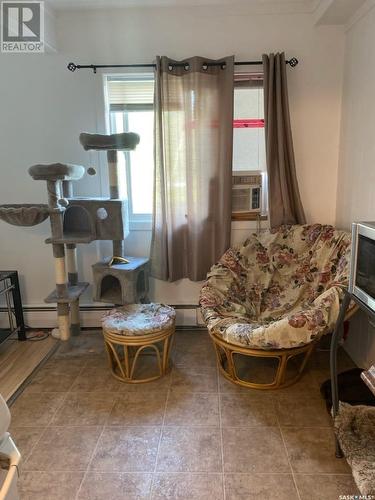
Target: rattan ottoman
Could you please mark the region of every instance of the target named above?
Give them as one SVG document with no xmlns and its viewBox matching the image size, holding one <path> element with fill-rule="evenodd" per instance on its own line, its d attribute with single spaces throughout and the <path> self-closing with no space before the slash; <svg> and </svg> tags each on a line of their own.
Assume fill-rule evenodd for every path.
<svg viewBox="0 0 375 500">
<path fill-rule="evenodd" d="M 170 349 L 175 327 L 175 310 L 171 307 L 161 304 L 152 303 L 148 304 L 133 304 L 113 309 L 102 318 L 102 327 L 105 345 L 108 354 L 113 377 L 128 383 L 145 383 L 162 377 L 168 370 Z M 149 376 L 138 378 L 136 371 L 140 370 L 141 357 L 153 355 L 157 358 L 154 372 Z"/>
</svg>

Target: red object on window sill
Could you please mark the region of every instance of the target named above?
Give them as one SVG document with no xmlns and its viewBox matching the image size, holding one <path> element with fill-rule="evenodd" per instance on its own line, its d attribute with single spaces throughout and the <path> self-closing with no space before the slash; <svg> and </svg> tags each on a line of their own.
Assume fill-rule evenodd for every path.
<svg viewBox="0 0 375 500">
<path fill-rule="evenodd" d="M 264 128 L 264 119 L 236 119 L 234 120 L 233 121 L 233 128 Z"/>
<path fill-rule="evenodd" d="M 233 122 L 233 128 L 264 128 L 264 119 L 234 119 Z M 219 124 L 219 120 L 212 120 L 209 125 L 206 123 L 200 124 L 193 119 L 189 124 L 190 129 L 194 129 L 198 126 L 206 126 L 204 127 L 210 126 L 210 128 L 218 128 Z"/>
</svg>

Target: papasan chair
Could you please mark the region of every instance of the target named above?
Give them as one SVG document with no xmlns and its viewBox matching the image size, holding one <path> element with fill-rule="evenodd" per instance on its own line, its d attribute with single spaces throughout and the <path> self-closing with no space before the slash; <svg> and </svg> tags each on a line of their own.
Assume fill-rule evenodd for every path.
<svg viewBox="0 0 375 500">
<path fill-rule="evenodd" d="M 289 225 L 251 235 L 242 246 L 230 248 L 211 269 L 201 290 L 200 303 L 202 314 L 215 347 L 220 370 L 226 378 L 240 385 L 258 389 L 274 389 L 291 385 L 299 379 L 318 340 L 325 334 L 332 331 L 338 316 L 340 304 L 343 297 L 343 288 L 347 287 L 350 255 L 350 234 L 327 225 Z M 264 358 L 276 358 L 276 372 L 271 382 L 259 383 L 241 375 L 238 364 L 249 357 Z M 289 378 L 289 364 L 295 371 Z M 351 307 L 347 315 L 354 313 L 355 307 Z"/>
</svg>

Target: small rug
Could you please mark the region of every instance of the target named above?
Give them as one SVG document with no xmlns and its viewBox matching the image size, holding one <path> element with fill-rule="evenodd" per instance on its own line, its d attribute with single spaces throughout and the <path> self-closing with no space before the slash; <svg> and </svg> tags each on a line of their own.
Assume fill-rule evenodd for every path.
<svg viewBox="0 0 375 500">
<path fill-rule="evenodd" d="M 340 402 L 339 412 L 335 420 L 335 430 L 342 450 L 350 466 L 351 466 L 354 479 L 362 495 L 375 495 L 375 407 L 363 406 L 352 406 L 349 404 Z"/>
</svg>

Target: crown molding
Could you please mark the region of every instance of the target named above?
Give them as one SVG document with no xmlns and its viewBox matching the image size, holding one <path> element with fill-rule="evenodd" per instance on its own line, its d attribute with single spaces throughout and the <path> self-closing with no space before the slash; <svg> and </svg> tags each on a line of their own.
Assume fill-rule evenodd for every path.
<svg viewBox="0 0 375 500">
<path fill-rule="evenodd" d="M 361 6 L 353 15 L 349 20 L 345 26 L 345 31 L 347 32 L 357 23 L 371 10 L 375 7 L 375 0 L 366 0 L 364 4 L 361 5 Z"/>
<path fill-rule="evenodd" d="M 165 8 L 188 9 L 200 9 L 215 8 L 215 14 L 217 13 L 217 9 L 221 9 L 230 14 L 242 13 L 255 14 L 310 14 L 314 12 L 319 4 L 321 0 L 50 0 L 48 4 L 58 11 L 77 10 L 127 9 L 158 9 Z"/>
<path fill-rule="evenodd" d="M 326 26 L 341 26 L 346 27 L 350 20 L 356 17 L 358 12 L 362 12 L 363 7 L 367 12 L 368 8 L 363 6 L 368 3 L 368 0 L 320 0 L 319 4 L 314 12 L 315 24 L 319 26 L 325 25 Z"/>
</svg>

